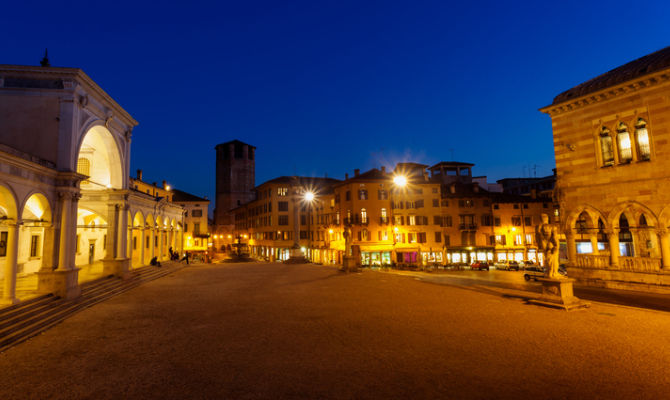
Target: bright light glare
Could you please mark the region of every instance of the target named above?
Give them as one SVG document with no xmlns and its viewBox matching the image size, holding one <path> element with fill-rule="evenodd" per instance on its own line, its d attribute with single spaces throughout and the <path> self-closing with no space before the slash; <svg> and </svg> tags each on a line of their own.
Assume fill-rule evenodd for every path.
<svg viewBox="0 0 670 400">
<path fill-rule="evenodd" d="M 393 178 L 393 180 L 394 184 L 400 187 L 404 187 L 407 183 L 407 179 L 406 177 L 401 175 L 398 175 Z"/>
<path fill-rule="evenodd" d="M 310 201 L 314 200 L 314 193 L 310 191 L 309 191 L 305 193 L 304 197 L 306 201 Z"/>
</svg>

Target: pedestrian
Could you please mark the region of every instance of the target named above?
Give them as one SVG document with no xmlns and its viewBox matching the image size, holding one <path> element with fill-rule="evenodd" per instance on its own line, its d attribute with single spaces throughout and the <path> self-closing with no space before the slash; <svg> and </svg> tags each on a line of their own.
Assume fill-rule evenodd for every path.
<svg viewBox="0 0 670 400">
<path fill-rule="evenodd" d="M 183 258 L 182 257 L 182 261 L 186 260 L 187 266 L 189 263 L 189 252 L 185 252 L 185 254 Z"/>
</svg>

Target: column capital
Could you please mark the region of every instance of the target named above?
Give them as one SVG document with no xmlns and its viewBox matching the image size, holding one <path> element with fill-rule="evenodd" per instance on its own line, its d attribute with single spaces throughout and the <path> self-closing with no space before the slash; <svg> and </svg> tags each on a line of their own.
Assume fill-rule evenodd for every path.
<svg viewBox="0 0 670 400">
<path fill-rule="evenodd" d="M 666 228 L 660 227 L 662 228 L 656 228 L 656 233 L 661 236 L 667 235 L 670 231 Z"/>
<path fill-rule="evenodd" d="M 620 229 L 618 228 L 607 228 L 603 230 L 608 236 L 613 235 L 618 235 L 620 231 Z"/>
</svg>

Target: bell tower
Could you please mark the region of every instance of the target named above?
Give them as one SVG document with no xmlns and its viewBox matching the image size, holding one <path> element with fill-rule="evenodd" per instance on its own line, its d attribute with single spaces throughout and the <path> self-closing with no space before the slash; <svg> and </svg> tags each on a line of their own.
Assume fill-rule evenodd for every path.
<svg viewBox="0 0 670 400">
<path fill-rule="evenodd" d="M 214 216 L 214 222 L 217 228 L 227 225 L 234 225 L 234 220 L 230 210 L 254 200 L 255 176 L 255 147 L 237 140 L 216 145 L 216 192 Z"/>
</svg>

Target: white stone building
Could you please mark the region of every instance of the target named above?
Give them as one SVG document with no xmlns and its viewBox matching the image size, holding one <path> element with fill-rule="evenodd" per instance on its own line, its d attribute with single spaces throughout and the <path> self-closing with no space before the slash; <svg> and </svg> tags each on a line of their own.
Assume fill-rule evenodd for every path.
<svg viewBox="0 0 670 400">
<path fill-rule="evenodd" d="M 151 258 L 166 259 L 169 246 L 182 249 L 182 208 L 165 200 L 129 189 L 129 172 L 131 133 L 137 122 L 80 69 L 66 68 L 0 65 L 0 268 L 2 282 L 2 303 L 17 303 L 17 280 L 22 280 L 37 293 L 50 293 L 69 298 L 78 296 L 81 282 L 110 274 L 126 277 L 131 269 L 148 263 Z"/>
</svg>

